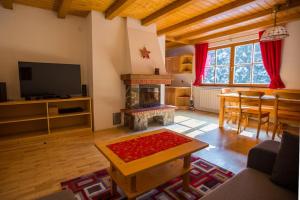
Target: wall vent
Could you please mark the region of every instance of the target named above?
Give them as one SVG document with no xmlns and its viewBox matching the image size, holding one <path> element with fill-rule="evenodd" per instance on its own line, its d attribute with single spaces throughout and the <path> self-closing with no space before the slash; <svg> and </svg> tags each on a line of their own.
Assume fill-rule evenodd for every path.
<svg viewBox="0 0 300 200">
<path fill-rule="evenodd" d="M 117 113 L 113 113 L 113 125 L 117 125 L 121 124 L 121 113 L 119 112 Z"/>
</svg>

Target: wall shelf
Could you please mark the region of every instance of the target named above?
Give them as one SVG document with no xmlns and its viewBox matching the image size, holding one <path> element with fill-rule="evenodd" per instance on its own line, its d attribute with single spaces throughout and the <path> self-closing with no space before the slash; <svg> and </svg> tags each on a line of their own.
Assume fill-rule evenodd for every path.
<svg viewBox="0 0 300 200">
<path fill-rule="evenodd" d="M 168 87 L 168 86 L 165 88 L 165 92 L 166 98 L 165 98 L 167 106 L 168 105 L 172 105 L 177 107 L 177 109 L 181 109 L 185 110 L 189 109 L 190 105 L 191 88 L 189 87 Z"/>
<path fill-rule="evenodd" d="M 47 116 L 43 115 L 31 115 L 33 116 L 28 116 L 14 117 L 0 118 L 0 124 L 15 123 L 20 122 L 31 121 L 38 120 L 47 119 Z"/>
<path fill-rule="evenodd" d="M 12 137 L 11 138 L 43 135 L 52 133 L 80 130 L 92 130 L 92 116 L 91 97 L 75 97 L 77 98 L 63 99 L 35 100 L 31 101 L 12 101 L 0 103 L 0 136 L 3 137 Z M 58 108 L 56 109 L 79 107 L 83 109 L 83 112 L 78 112 L 62 114 L 56 114 L 49 111 L 54 107 Z"/>
<path fill-rule="evenodd" d="M 168 73 L 175 74 L 179 74 L 192 73 L 193 63 L 193 55 L 191 54 L 183 54 L 183 55 L 171 57 L 167 57 L 166 60 L 166 69 Z"/>
<path fill-rule="evenodd" d="M 89 115 L 92 113 L 90 112 L 73 112 L 75 113 L 61 114 L 53 115 L 49 115 L 49 118 L 52 119 L 56 118 L 69 117 L 84 115 Z"/>
</svg>

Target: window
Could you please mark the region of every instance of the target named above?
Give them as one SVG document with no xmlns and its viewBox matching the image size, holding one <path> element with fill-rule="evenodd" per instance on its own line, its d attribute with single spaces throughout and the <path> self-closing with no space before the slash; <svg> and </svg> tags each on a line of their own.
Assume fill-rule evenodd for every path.
<svg viewBox="0 0 300 200">
<path fill-rule="evenodd" d="M 209 83 L 224 84 L 228 84 L 229 82 L 230 62 L 230 55 L 231 49 L 229 48 L 220 48 L 222 49 L 212 50 L 208 51 L 208 55 L 205 70 L 205 75 L 203 81 L 203 83 Z"/>
<path fill-rule="evenodd" d="M 269 77 L 263 65 L 262 60 L 261 52 L 259 43 L 253 43 L 244 45 L 236 46 L 235 47 L 234 70 L 234 83 L 237 84 L 268 84 L 270 81 Z"/>
<path fill-rule="evenodd" d="M 269 84 L 270 79 L 263 65 L 262 60 L 261 52 L 259 43 L 255 42 L 250 42 L 248 43 L 233 45 L 226 47 L 214 49 L 210 49 L 208 53 L 204 76 L 203 81 L 204 84 L 217 85 L 250 85 L 265 84 Z"/>
</svg>

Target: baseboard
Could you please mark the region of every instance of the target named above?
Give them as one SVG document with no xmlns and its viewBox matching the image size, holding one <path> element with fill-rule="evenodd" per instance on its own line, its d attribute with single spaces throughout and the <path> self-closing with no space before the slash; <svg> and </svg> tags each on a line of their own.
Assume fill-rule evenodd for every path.
<svg viewBox="0 0 300 200">
<path fill-rule="evenodd" d="M 194 108 L 197 110 L 201 111 L 210 112 L 218 114 L 219 112 L 219 110 L 207 108 L 205 108 L 199 107 L 201 108 Z"/>
</svg>

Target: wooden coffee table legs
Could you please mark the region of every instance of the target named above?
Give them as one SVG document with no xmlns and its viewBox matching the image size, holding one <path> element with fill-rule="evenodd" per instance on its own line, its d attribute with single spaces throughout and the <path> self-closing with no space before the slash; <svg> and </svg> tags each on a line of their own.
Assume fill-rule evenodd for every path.
<svg viewBox="0 0 300 200">
<path fill-rule="evenodd" d="M 130 186 L 131 192 L 136 192 L 137 190 L 137 185 L 136 176 L 132 176 L 130 179 Z M 137 198 L 133 197 L 135 198 L 128 198 L 128 200 L 134 200 Z"/>
<path fill-rule="evenodd" d="M 188 192 L 189 190 L 189 172 L 185 173 L 182 177 L 183 181 L 183 191 Z M 184 169 L 188 169 L 190 168 L 190 164 L 191 156 L 189 153 L 189 155 L 184 157 Z"/>
<path fill-rule="evenodd" d="M 111 178 L 111 195 L 113 196 L 117 194 L 117 185 L 115 181 Z M 114 172 L 116 170 L 114 166 L 113 167 L 112 163 L 110 163 L 111 172 Z"/>
<path fill-rule="evenodd" d="M 183 191 L 188 192 L 189 190 L 189 184 L 190 180 L 189 173 L 191 166 L 191 154 L 189 154 L 184 157 L 184 161 L 182 166 L 182 160 L 175 161 L 179 164 L 177 168 L 178 173 L 179 173 L 181 172 L 180 176 L 181 174 L 183 180 L 182 182 L 183 186 Z M 137 184 L 137 176 L 138 175 L 134 174 L 132 176 L 126 177 L 127 179 L 126 185 L 122 186 L 126 188 L 127 188 L 127 193 L 129 193 L 128 197 L 129 197 L 130 200 L 135 199 L 137 195 L 134 194 L 139 192 L 136 192 L 142 188 L 139 187 L 138 189 Z M 114 167 L 112 163 L 110 165 L 110 173 L 112 177 L 111 180 L 111 195 L 114 196 L 117 194 L 117 187 L 116 180 L 118 183 L 118 178 L 116 174 L 117 169 Z M 169 165 L 167 164 L 164 165 L 160 167 L 166 167 Z M 156 173 L 158 173 L 157 171 L 156 169 Z M 138 184 L 142 184 L 141 182 Z M 165 182 L 164 180 L 162 183 Z"/>
</svg>

